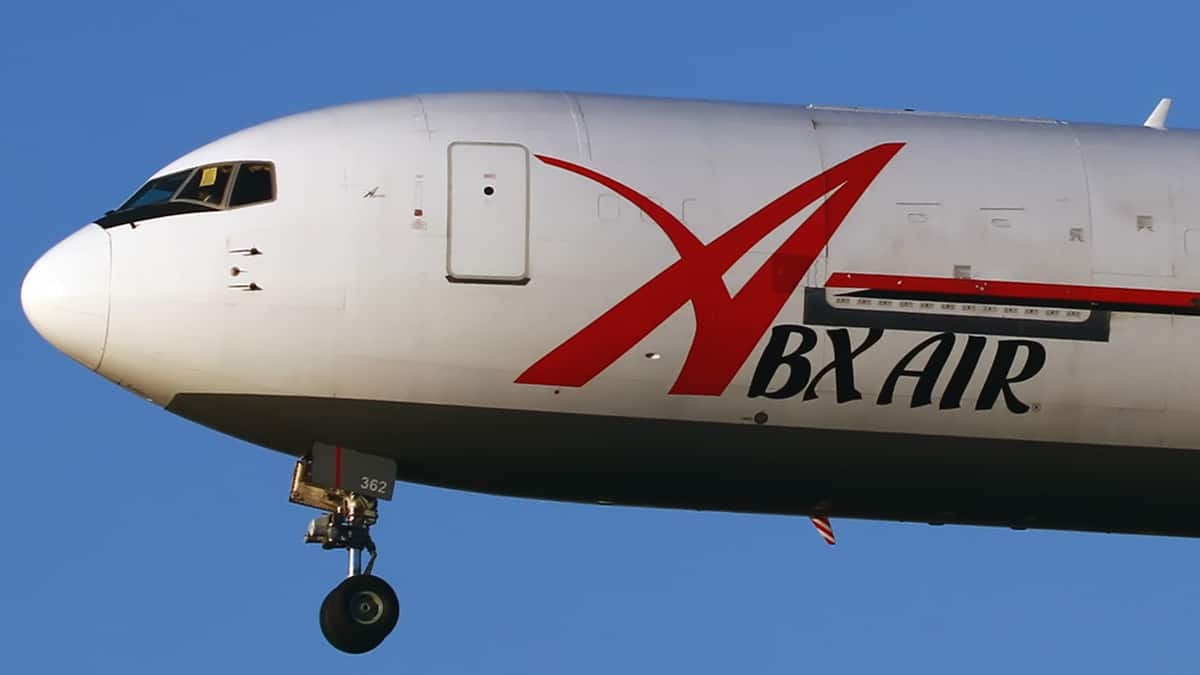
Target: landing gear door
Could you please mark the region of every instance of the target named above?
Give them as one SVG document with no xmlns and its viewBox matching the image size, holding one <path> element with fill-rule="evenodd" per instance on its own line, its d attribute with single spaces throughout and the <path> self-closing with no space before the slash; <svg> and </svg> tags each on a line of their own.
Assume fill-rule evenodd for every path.
<svg viewBox="0 0 1200 675">
<path fill-rule="evenodd" d="M 391 500 L 397 466 L 394 460 L 353 450 L 349 448 L 321 443 L 315 443 L 312 452 L 311 480 L 316 485 L 324 488 L 356 493 L 379 499 Z"/>
<path fill-rule="evenodd" d="M 447 277 L 451 282 L 525 284 L 529 279 L 528 241 L 529 201 L 529 153 L 525 147 L 513 144 L 455 142 L 449 146 L 449 188 Z"/>
</svg>

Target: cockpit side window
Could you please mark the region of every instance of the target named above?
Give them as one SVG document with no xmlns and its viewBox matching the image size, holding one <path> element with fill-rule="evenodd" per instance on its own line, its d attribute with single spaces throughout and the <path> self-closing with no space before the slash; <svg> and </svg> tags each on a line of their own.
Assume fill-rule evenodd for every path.
<svg viewBox="0 0 1200 675">
<path fill-rule="evenodd" d="M 186 184 L 174 198 L 174 201 L 193 201 L 211 205 L 215 207 L 220 206 L 224 203 L 226 189 L 229 184 L 235 165 L 231 164 L 218 165 L 201 167 L 194 171 Z"/>
<path fill-rule="evenodd" d="M 266 163 L 244 163 L 239 167 L 234 187 L 229 202 L 229 207 L 235 207 L 270 201 L 274 199 L 274 176 L 273 165 Z"/>
</svg>

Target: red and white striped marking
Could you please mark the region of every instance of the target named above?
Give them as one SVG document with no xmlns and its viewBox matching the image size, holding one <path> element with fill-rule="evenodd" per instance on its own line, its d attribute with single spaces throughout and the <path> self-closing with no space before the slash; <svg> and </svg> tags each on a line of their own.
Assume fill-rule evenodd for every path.
<svg viewBox="0 0 1200 675">
<path fill-rule="evenodd" d="M 830 520 L 827 517 L 821 516 L 810 517 L 811 522 L 820 534 L 827 544 L 832 545 L 836 544 L 836 540 Z"/>
</svg>

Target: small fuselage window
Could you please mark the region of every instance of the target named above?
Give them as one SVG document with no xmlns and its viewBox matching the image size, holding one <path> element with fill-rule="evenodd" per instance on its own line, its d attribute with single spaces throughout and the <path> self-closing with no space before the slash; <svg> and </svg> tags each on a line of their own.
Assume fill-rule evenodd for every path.
<svg viewBox="0 0 1200 675">
<path fill-rule="evenodd" d="M 146 220 L 172 215 L 239 208 L 272 201 L 276 198 L 274 166 L 271 162 L 233 162 L 201 166 L 152 179 L 116 210 L 110 212 L 95 222 L 106 228 L 124 224 L 136 224 Z"/>
</svg>

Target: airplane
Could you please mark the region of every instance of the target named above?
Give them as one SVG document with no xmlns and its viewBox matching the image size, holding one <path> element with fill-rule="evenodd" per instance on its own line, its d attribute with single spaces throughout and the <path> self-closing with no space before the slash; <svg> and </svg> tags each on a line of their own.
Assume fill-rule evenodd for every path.
<svg viewBox="0 0 1200 675">
<path fill-rule="evenodd" d="M 1200 537 L 1200 358 L 1200 132 L 1166 128 L 1168 99 L 1141 125 L 1085 124 L 1046 119 L 546 92 L 476 92 L 415 95 L 329 107 L 276 119 L 221 138 L 167 164 L 117 207 L 62 240 L 30 267 L 20 302 L 31 324 L 52 345 L 90 370 L 174 414 L 295 458 L 289 499 L 321 510 L 304 540 L 348 553 L 348 576 L 324 599 L 318 621 L 331 645 L 350 654 L 373 650 L 392 630 L 400 613 L 395 592 L 372 572 L 376 551 L 369 532 L 399 481 L 521 497 L 589 503 L 809 516 L 832 544 L 830 517 Z"/>
</svg>

